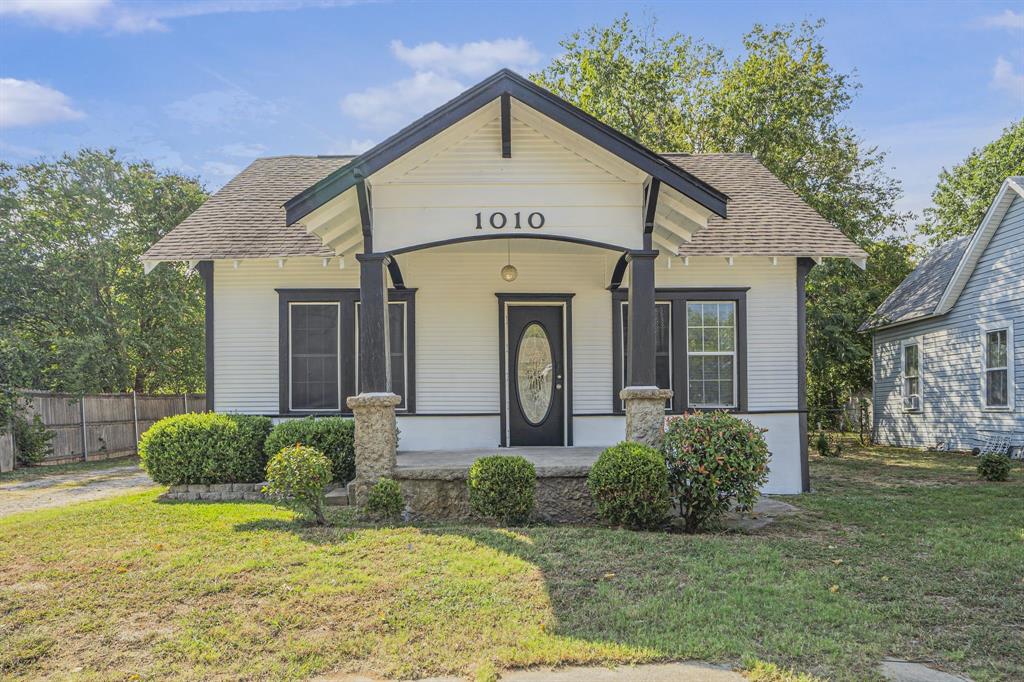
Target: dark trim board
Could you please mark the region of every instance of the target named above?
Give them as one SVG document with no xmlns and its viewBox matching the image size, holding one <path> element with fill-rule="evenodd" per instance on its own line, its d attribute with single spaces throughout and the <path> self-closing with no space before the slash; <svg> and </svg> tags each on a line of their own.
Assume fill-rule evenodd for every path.
<svg viewBox="0 0 1024 682">
<path fill-rule="evenodd" d="M 810 487 L 807 400 L 807 369 L 806 354 L 807 350 L 806 333 L 807 329 L 806 316 L 806 280 L 816 261 L 810 258 L 798 258 L 796 276 L 798 337 L 797 342 L 798 368 L 798 406 L 800 414 L 799 421 L 800 459 L 802 492 L 810 492 Z"/>
<path fill-rule="evenodd" d="M 285 417 L 351 415 L 346 411 L 345 398 L 355 394 L 356 376 L 356 304 L 360 299 L 360 289 L 350 288 L 297 289 L 275 289 L 279 296 L 279 411 L 276 416 Z M 340 326 L 341 344 L 339 362 L 340 409 L 321 411 L 291 411 L 289 401 L 290 381 L 289 342 L 289 304 L 295 302 L 340 303 Z M 406 335 L 406 388 L 402 406 L 398 410 L 398 415 L 414 415 L 416 406 L 416 371 L 415 296 L 417 289 L 388 289 L 388 303 L 404 303 L 406 307 L 405 331 Z"/>
<path fill-rule="evenodd" d="M 563 331 L 565 342 L 564 356 L 565 370 L 565 413 L 566 425 L 565 446 L 573 446 L 573 388 L 574 380 L 572 360 L 573 351 L 572 330 L 572 300 L 576 294 L 542 294 L 532 293 L 519 294 L 495 293 L 498 300 L 498 339 L 500 391 L 500 437 L 499 442 L 501 447 L 508 447 L 507 431 L 508 421 L 507 387 L 505 350 L 505 337 L 506 333 L 505 312 L 508 303 L 532 303 L 557 302 L 564 305 L 565 315 L 565 327 Z"/>
<path fill-rule="evenodd" d="M 736 350 L 737 364 L 737 406 L 733 408 L 715 408 L 739 414 L 756 414 L 747 410 L 748 396 L 747 356 L 748 352 L 747 315 L 746 297 L 749 287 L 692 288 L 681 287 L 655 288 L 655 302 L 672 302 L 672 380 L 674 394 L 670 414 L 683 414 L 689 410 L 687 390 L 686 319 L 686 303 L 690 301 L 708 301 L 715 300 L 736 302 L 737 326 Z M 612 314 L 613 387 L 612 402 L 613 414 L 620 415 L 624 414 L 618 394 L 622 387 L 622 347 L 623 331 L 620 305 L 628 300 L 628 289 L 616 289 L 611 292 Z M 765 413 L 780 413 L 785 411 L 771 411 Z"/>
<path fill-rule="evenodd" d="M 287 224 L 291 225 L 356 184 L 454 124 L 494 100 L 507 95 L 547 116 L 700 204 L 721 217 L 726 217 L 727 195 L 664 159 L 654 152 L 571 104 L 508 69 L 503 69 L 416 121 L 292 198 L 285 202 Z"/>
<path fill-rule="evenodd" d="M 207 412 L 213 412 L 215 408 L 215 335 L 214 296 L 214 262 L 207 260 L 197 263 L 197 270 L 204 281 L 204 321 L 205 343 L 204 359 L 205 363 L 206 406 Z"/>
<path fill-rule="evenodd" d="M 618 245 L 572 237 L 552 234 L 506 234 L 496 233 L 461 237 L 412 245 L 395 249 L 389 252 L 391 256 L 427 249 L 455 244 L 468 242 L 507 239 L 534 239 L 559 241 L 583 245 L 615 251 L 622 251 L 625 247 Z"/>
</svg>

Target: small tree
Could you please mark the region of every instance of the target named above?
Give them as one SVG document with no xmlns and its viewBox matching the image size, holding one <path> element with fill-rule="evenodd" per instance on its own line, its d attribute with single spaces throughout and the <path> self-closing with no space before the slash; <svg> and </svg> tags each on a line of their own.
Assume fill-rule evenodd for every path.
<svg viewBox="0 0 1024 682">
<path fill-rule="evenodd" d="M 767 481 L 769 452 L 763 436 L 764 430 L 725 412 L 699 412 L 671 421 L 662 446 L 668 467 L 671 496 L 682 518 L 686 532 L 694 533 L 732 508 L 748 512 L 757 500 L 760 487 Z"/>
<path fill-rule="evenodd" d="M 284 448 L 271 458 L 267 466 L 267 484 L 263 491 L 276 501 L 289 507 L 302 514 L 310 516 L 317 525 L 327 525 L 327 520 L 324 512 L 326 503 L 325 496 L 326 487 L 332 480 L 331 462 L 319 451 L 310 447 L 297 445 Z"/>
</svg>

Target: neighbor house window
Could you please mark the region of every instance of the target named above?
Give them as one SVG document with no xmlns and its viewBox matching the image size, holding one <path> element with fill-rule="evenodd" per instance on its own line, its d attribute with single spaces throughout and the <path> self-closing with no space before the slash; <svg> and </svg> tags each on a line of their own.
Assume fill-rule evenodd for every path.
<svg viewBox="0 0 1024 682">
<path fill-rule="evenodd" d="M 289 304 L 290 358 L 290 409 L 296 411 L 340 411 L 340 303 L 293 302 Z"/>
<path fill-rule="evenodd" d="M 1012 362 L 1013 354 L 1011 350 L 1013 341 L 1012 327 L 991 328 L 983 330 L 983 346 L 982 350 L 984 365 L 983 387 L 985 407 L 995 409 L 1008 409 L 1012 406 L 1013 396 L 1013 371 Z"/>
<path fill-rule="evenodd" d="M 921 402 L 920 343 L 915 342 L 904 342 L 902 346 L 902 388 L 904 409 L 908 411 L 916 411 L 921 409 Z"/>
<path fill-rule="evenodd" d="M 746 288 L 724 289 L 666 288 L 656 290 L 655 325 L 655 377 L 658 388 L 672 388 L 674 396 L 666 404 L 666 410 L 674 414 L 696 409 L 724 409 L 742 411 L 746 409 Z M 612 292 L 613 314 L 613 409 L 621 414 L 624 407 L 618 393 L 627 383 L 629 365 L 628 330 L 629 320 L 628 291 L 620 289 Z"/>
<path fill-rule="evenodd" d="M 358 393 L 358 323 L 359 289 L 279 289 L 279 411 L 283 414 L 348 413 L 347 398 Z M 402 399 L 397 408 L 410 413 L 415 411 L 415 289 L 389 290 L 388 325 L 392 389 Z"/>
<path fill-rule="evenodd" d="M 732 302 L 689 302 L 687 306 L 687 382 L 688 404 L 693 407 L 735 407 L 736 402 L 737 367 L 736 356 L 736 304 Z"/>
<path fill-rule="evenodd" d="M 655 304 L 655 356 L 656 384 L 658 388 L 672 388 L 673 384 L 672 363 L 672 303 L 668 301 L 660 301 Z M 624 352 L 622 360 L 621 385 L 625 386 L 628 375 L 628 336 L 626 332 L 628 328 L 628 303 L 623 302 L 620 307 L 621 313 L 621 321 L 620 330 L 621 342 Z M 666 403 L 666 409 L 671 410 L 673 400 L 669 399 Z"/>
</svg>

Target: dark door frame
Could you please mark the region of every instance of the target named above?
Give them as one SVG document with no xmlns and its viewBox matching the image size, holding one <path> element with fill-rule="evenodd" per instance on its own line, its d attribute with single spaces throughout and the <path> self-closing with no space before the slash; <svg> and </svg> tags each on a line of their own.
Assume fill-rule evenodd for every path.
<svg viewBox="0 0 1024 682">
<path fill-rule="evenodd" d="M 564 411 L 565 431 L 563 438 L 563 446 L 573 446 L 573 394 L 572 335 L 572 300 L 575 294 L 529 294 L 495 293 L 498 300 L 498 336 L 500 395 L 500 447 L 508 447 L 509 418 L 508 414 L 509 404 L 508 364 L 507 359 L 508 346 L 507 331 L 507 308 L 511 305 L 553 305 L 563 307 L 563 354 L 565 369 Z"/>
</svg>

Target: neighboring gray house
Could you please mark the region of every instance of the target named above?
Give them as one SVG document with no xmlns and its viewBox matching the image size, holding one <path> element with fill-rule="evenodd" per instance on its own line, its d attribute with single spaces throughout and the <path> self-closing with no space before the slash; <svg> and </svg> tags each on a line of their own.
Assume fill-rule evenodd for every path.
<svg viewBox="0 0 1024 682">
<path fill-rule="evenodd" d="M 1024 385 L 1024 329 L 1024 177 L 1007 178 L 973 237 L 961 237 L 934 250 L 896 289 L 861 328 L 873 334 L 873 429 L 877 443 L 911 447 L 946 447 L 966 450 L 983 444 L 990 438 L 1010 437 L 1015 444 L 1024 443 Z"/>
</svg>

